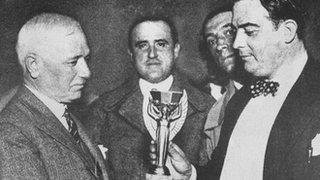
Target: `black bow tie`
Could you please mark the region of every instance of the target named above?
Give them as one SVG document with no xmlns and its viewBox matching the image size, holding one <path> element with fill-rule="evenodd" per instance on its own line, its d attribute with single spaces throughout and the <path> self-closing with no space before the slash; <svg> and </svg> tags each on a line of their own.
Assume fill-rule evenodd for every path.
<svg viewBox="0 0 320 180">
<path fill-rule="evenodd" d="M 276 91 L 277 92 L 279 85 L 279 83 L 278 82 L 270 81 L 266 79 L 262 79 L 264 80 L 258 80 L 253 83 L 250 85 L 250 89 L 251 97 L 255 98 L 263 94 L 265 96 L 267 96 L 268 94 L 272 94 L 270 95 L 275 96 Z"/>
</svg>

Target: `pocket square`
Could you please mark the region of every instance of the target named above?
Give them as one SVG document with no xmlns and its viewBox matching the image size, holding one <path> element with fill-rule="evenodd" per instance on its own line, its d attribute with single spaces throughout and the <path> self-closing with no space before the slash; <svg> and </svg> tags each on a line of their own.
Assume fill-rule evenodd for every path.
<svg viewBox="0 0 320 180">
<path fill-rule="evenodd" d="M 106 153 L 108 150 L 109 149 L 103 146 L 105 145 L 98 145 L 98 147 L 100 150 L 102 154 L 104 159 L 106 159 Z"/>
<path fill-rule="evenodd" d="M 318 134 L 312 139 L 311 143 L 312 151 L 312 156 L 316 156 L 320 155 L 320 134 Z"/>
</svg>

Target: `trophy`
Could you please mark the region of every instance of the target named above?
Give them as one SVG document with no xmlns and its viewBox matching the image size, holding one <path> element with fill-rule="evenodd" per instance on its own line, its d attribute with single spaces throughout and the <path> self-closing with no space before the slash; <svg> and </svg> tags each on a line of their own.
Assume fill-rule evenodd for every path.
<svg viewBox="0 0 320 180">
<path fill-rule="evenodd" d="M 167 155 L 167 150 L 169 142 L 170 128 L 170 123 L 180 118 L 182 113 L 182 109 L 181 104 L 179 104 L 181 98 L 183 94 L 182 92 L 172 91 L 165 91 L 150 90 L 151 98 L 149 101 L 147 111 L 149 116 L 154 119 L 157 123 L 156 136 L 155 143 L 156 141 L 156 153 L 157 157 L 156 161 L 156 165 L 151 165 L 148 173 L 153 175 L 166 176 L 170 176 L 169 169 L 165 166 Z"/>
</svg>

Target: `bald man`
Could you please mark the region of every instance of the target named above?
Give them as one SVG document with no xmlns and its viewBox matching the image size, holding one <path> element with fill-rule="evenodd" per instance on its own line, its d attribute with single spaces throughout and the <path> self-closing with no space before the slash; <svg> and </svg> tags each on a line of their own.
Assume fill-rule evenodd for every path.
<svg viewBox="0 0 320 180">
<path fill-rule="evenodd" d="M 87 65 L 86 60 L 89 54 L 89 50 L 85 36 L 78 21 L 64 15 L 44 13 L 34 17 L 25 24 L 19 32 L 16 48 L 19 62 L 23 70 L 23 85 L 14 97 L 0 114 L 0 179 L 108 179 L 102 154 L 92 142 L 77 119 L 68 110 L 68 104 L 81 97 L 81 91 L 86 81 L 90 76 L 90 71 Z"/>
</svg>

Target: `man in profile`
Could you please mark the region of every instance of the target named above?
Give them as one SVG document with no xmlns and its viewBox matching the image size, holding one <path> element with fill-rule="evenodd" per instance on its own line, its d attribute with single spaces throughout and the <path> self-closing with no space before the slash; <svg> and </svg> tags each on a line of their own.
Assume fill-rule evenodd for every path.
<svg viewBox="0 0 320 180">
<path fill-rule="evenodd" d="M 150 141 L 156 137 L 156 121 L 149 116 L 147 112 L 147 106 L 150 95 L 150 90 L 155 89 L 162 91 L 166 91 L 170 90 L 184 92 L 181 100 L 182 116 L 171 124 L 171 140 L 181 147 L 190 161 L 196 165 L 205 164 L 208 158 L 205 152 L 203 129 L 207 114 L 214 101 L 210 96 L 201 92 L 194 87 L 175 70 L 175 62 L 179 56 L 180 46 L 176 29 L 173 24 L 168 18 L 157 16 L 152 16 L 139 19 L 133 23 L 129 31 L 129 54 L 140 78 L 128 82 L 113 91 L 103 94 L 92 106 L 92 116 L 87 122 L 92 124 L 87 126 L 92 130 L 98 141 L 108 147 L 109 162 L 115 179 L 145 179 L 149 164 L 149 149 Z"/>
<path fill-rule="evenodd" d="M 68 110 L 68 104 L 81 97 L 81 91 L 90 75 L 90 71 L 86 63 L 89 52 L 86 38 L 80 25 L 76 20 L 67 16 L 56 14 L 44 13 L 31 18 L 19 31 L 16 49 L 19 61 L 23 71 L 23 84 L 14 97 L 0 114 L 0 173 L 1 179 L 108 179 L 104 162 L 100 152 L 87 135 L 82 125 Z"/>
<path fill-rule="evenodd" d="M 292 179 L 296 180 L 305 179 L 319 179 L 320 163 L 319 159 L 320 125 L 319 117 L 320 105 L 320 65 L 307 51 L 304 42 L 304 31 L 307 15 L 307 11 L 304 5 L 305 1 L 289 0 L 236 0 L 233 9 L 233 24 L 237 30 L 236 36 L 233 47 L 239 50 L 239 54 L 244 64 L 245 70 L 255 77 L 255 81 L 250 86 L 245 86 L 237 93 L 233 97 L 227 106 L 219 142 L 213 154 L 213 158 L 208 164 L 204 171 L 197 171 L 201 179 L 219 179 L 223 180 L 236 179 Z"/>
</svg>

